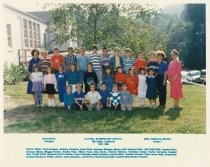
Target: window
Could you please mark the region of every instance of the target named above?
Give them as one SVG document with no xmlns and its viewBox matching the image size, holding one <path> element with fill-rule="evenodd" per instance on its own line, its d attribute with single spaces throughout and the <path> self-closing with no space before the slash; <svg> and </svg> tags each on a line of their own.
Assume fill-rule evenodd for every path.
<svg viewBox="0 0 210 167">
<path fill-rule="evenodd" d="M 7 24 L 6 27 L 7 25 L 7 37 L 8 47 L 12 47 L 12 41 L 11 28 L 11 24 Z"/>
<path fill-rule="evenodd" d="M 28 48 L 29 47 L 28 42 L 28 27 L 27 20 L 25 19 L 23 19 L 23 32 L 24 42 L 24 46 Z"/>
</svg>

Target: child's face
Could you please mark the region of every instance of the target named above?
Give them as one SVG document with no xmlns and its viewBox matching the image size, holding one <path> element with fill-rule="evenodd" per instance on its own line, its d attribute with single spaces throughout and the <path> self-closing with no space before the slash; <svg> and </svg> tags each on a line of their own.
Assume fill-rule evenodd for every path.
<svg viewBox="0 0 210 167">
<path fill-rule="evenodd" d="M 106 69 L 106 73 L 109 74 L 111 73 L 111 69 Z"/>
<path fill-rule="evenodd" d="M 87 69 L 88 67 L 88 71 L 92 71 L 93 69 L 92 65 L 88 65 Z"/>
<path fill-rule="evenodd" d="M 71 71 L 75 71 L 76 68 L 75 65 L 70 65 L 70 67 Z"/>
<path fill-rule="evenodd" d="M 106 85 L 104 83 L 101 87 L 101 88 L 104 92 L 106 89 Z"/>
<path fill-rule="evenodd" d="M 57 55 L 58 55 L 60 51 L 57 49 L 55 51 L 54 49 L 54 54 Z"/>
<path fill-rule="evenodd" d="M 125 90 L 127 90 L 127 86 L 125 85 L 123 85 L 122 89 Z"/>
<path fill-rule="evenodd" d="M 106 49 L 102 49 L 102 53 L 103 55 L 107 55 L 107 53 L 108 53 Z"/>
<path fill-rule="evenodd" d="M 119 55 L 119 51 L 117 50 L 115 50 L 114 53 L 115 56 L 118 56 Z"/>
<path fill-rule="evenodd" d="M 150 70 L 149 73 L 150 76 L 154 74 L 154 71 L 152 70 Z"/>
<path fill-rule="evenodd" d="M 129 71 L 130 75 L 134 75 L 134 70 L 132 69 Z"/>
<path fill-rule="evenodd" d="M 47 53 L 46 52 L 42 53 L 43 60 L 44 59 L 48 58 L 47 57 Z"/>
<path fill-rule="evenodd" d="M 73 54 L 73 53 L 72 49 L 69 49 L 67 50 L 69 55 Z"/>
<path fill-rule="evenodd" d="M 67 93 L 71 93 L 72 89 L 71 91 L 71 87 L 67 87 L 66 91 Z"/>
<path fill-rule="evenodd" d="M 95 86 L 93 85 L 91 85 L 90 88 L 91 91 L 95 91 Z"/>
<path fill-rule="evenodd" d="M 141 70 L 140 73 L 141 75 L 145 75 L 145 71 L 143 70 Z"/>
<path fill-rule="evenodd" d="M 40 70 L 37 68 L 35 68 L 34 71 L 37 72 Z"/>
<path fill-rule="evenodd" d="M 59 72 L 63 72 L 63 67 L 61 66 L 58 67 Z"/>
<path fill-rule="evenodd" d="M 118 89 L 118 88 L 115 84 L 113 87 L 113 91 L 117 91 Z"/>
<path fill-rule="evenodd" d="M 85 50 L 84 49 L 80 49 L 80 55 L 85 55 Z"/>
<path fill-rule="evenodd" d="M 151 59 L 155 59 L 156 57 L 156 55 L 152 53 L 150 56 Z"/>
<path fill-rule="evenodd" d="M 39 56 L 39 52 L 38 51 L 34 51 L 33 55 L 35 55 L 33 56 L 37 58 Z"/>
<path fill-rule="evenodd" d="M 143 59 L 144 58 L 143 54 L 139 54 L 138 57 L 139 59 Z"/>
<path fill-rule="evenodd" d="M 117 71 L 118 73 L 122 73 L 122 71 L 123 73 L 122 68 L 118 68 Z"/>
<path fill-rule="evenodd" d="M 79 92 L 81 91 L 81 86 L 77 86 L 76 90 Z"/>
<path fill-rule="evenodd" d="M 93 53 L 97 53 L 97 49 L 95 48 L 92 49 Z"/>
<path fill-rule="evenodd" d="M 50 72 L 52 71 L 50 67 L 48 67 L 47 70 L 48 73 L 52 73 Z"/>
<path fill-rule="evenodd" d="M 163 60 L 163 59 L 162 55 L 159 55 L 157 56 L 158 60 Z"/>
<path fill-rule="evenodd" d="M 131 56 L 131 52 L 130 51 L 126 51 L 126 56 L 129 57 Z"/>
</svg>

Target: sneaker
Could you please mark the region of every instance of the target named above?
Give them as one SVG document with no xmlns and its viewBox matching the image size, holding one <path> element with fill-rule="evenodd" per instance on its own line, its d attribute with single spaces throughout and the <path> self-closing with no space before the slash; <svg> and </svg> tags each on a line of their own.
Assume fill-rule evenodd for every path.
<svg viewBox="0 0 210 167">
<path fill-rule="evenodd" d="M 59 104 L 61 105 L 59 106 L 64 107 L 64 103 L 63 102 Z"/>
<path fill-rule="evenodd" d="M 39 107 L 41 105 L 37 104 L 36 103 L 36 107 Z"/>
</svg>

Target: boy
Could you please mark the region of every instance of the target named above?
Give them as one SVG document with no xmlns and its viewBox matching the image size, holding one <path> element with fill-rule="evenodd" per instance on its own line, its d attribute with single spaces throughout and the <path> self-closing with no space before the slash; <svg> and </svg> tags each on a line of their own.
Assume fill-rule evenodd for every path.
<svg viewBox="0 0 210 167">
<path fill-rule="evenodd" d="M 83 91 L 82 92 L 82 88 L 81 84 L 77 84 L 76 87 L 76 91 L 74 93 L 75 107 L 76 110 L 83 110 L 84 108 L 84 99 L 85 95 Z"/>
<path fill-rule="evenodd" d="M 68 110 L 73 110 L 74 108 L 74 97 L 72 91 L 72 86 L 71 85 L 67 85 L 66 88 L 66 93 L 64 95 L 64 108 Z"/>
<path fill-rule="evenodd" d="M 101 110 L 100 103 L 101 98 L 102 98 L 100 94 L 98 93 L 100 92 L 95 91 L 96 86 L 95 85 L 93 82 L 90 86 L 90 91 L 88 92 L 86 97 L 88 102 L 88 110 L 91 111 L 97 109 L 95 110 L 99 111 Z"/>
<path fill-rule="evenodd" d="M 102 56 L 100 62 L 102 67 L 102 71 L 105 72 L 106 67 L 109 67 L 111 64 L 110 58 L 106 47 L 105 46 L 102 50 Z"/>
<path fill-rule="evenodd" d="M 74 54 L 73 55 L 74 51 L 72 47 L 68 47 L 67 52 L 69 53 L 67 54 L 69 55 L 65 56 L 64 61 L 64 70 L 65 72 L 69 72 L 71 70 L 69 69 L 71 64 L 73 64 L 77 65 L 77 58 Z"/>
<path fill-rule="evenodd" d="M 132 105 L 132 97 L 131 93 L 127 90 L 127 86 L 125 83 L 122 87 L 122 91 L 120 96 L 121 110 L 123 111 L 127 111 L 125 110 L 131 111 L 133 110 Z"/>
<path fill-rule="evenodd" d="M 43 76 L 46 72 L 47 67 L 51 67 L 51 61 L 48 57 L 48 52 L 46 51 L 42 51 L 42 58 L 39 65 L 40 69 L 43 74 Z"/>
<path fill-rule="evenodd" d="M 97 52 L 98 48 L 97 45 L 93 45 L 92 47 L 92 51 L 93 53 L 90 57 L 90 61 L 93 65 L 93 69 L 95 72 L 97 76 L 98 80 L 98 82 L 97 86 L 99 89 L 101 82 L 102 79 L 101 74 L 101 67 L 100 60 L 100 56 Z"/>
<path fill-rule="evenodd" d="M 101 99 L 101 108 L 106 109 L 109 107 L 109 101 L 110 93 L 107 88 L 106 85 L 107 84 L 103 82 L 101 85 L 101 90 L 100 88 L 99 92 L 102 98 Z"/>
<path fill-rule="evenodd" d="M 113 84 L 113 88 L 111 92 L 110 93 L 110 103 L 111 109 L 116 110 L 120 110 L 120 91 L 119 93 L 117 84 Z"/>
<path fill-rule="evenodd" d="M 111 59 L 110 62 L 111 60 L 111 65 L 112 69 L 116 70 L 116 67 L 119 67 L 124 68 L 123 62 L 123 58 L 119 55 L 119 51 L 120 51 L 118 47 L 115 47 L 114 50 L 114 55 Z M 115 70 L 114 72 L 116 72 Z"/>
<path fill-rule="evenodd" d="M 59 65 L 63 65 L 64 59 L 63 55 L 58 54 L 60 53 L 60 50 L 57 48 L 54 49 L 54 54 L 51 58 L 51 65 L 54 71 L 54 73 L 57 73 L 59 71 L 58 68 Z"/>
<path fill-rule="evenodd" d="M 125 51 L 126 56 L 123 61 L 124 65 L 124 69 L 126 73 L 128 72 L 129 68 L 133 66 L 135 61 L 133 57 L 131 57 L 131 49 L 130 48 L 126 48 Z"/>
</svg>

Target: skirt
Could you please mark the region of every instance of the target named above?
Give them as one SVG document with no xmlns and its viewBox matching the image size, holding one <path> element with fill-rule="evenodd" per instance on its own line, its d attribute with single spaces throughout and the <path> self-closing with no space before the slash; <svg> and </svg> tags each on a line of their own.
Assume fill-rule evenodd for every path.
<svg viewBox="0 0 210 167">
<path fill-rule="evenodd" d="M 32 86 L 32 92 L 38 92 L 38 91 L 42 92 L 44 90 L 44 86 L 42 82 L 34 82 Z"/>
<path fill-rule="evenodd" d="M 54 84 L 46 84 L 46 88 L 45 93 L 50 94 L 55 94 L 56 92 Z"/>
</svg>

